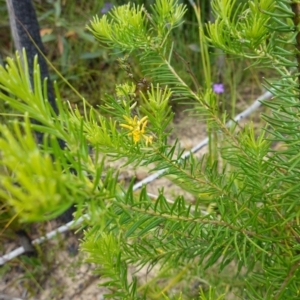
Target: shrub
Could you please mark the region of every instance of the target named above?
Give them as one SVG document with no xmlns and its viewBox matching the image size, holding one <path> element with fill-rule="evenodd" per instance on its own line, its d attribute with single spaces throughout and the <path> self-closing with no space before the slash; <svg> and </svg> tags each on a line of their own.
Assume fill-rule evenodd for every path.
<svg viewBox="0 0 300 300">
<path fill-rule="evenodd" d="M 212 7 L 217 19 L 203 27 L 200 17 L 200 8 L 191 2 L 199 23 L 200 52 L 206 83 L 200 87 L 187 85 L 172 66 L 172 56 L 175 46 L 171 37 L 172 30 L 181 25 L 187 7 L 172 0 L 157 0 L 149 12 L 142 6 L 129 4 L 113 8 L 109 14 L 92 20 L 88 28 L 104 46 L 138 57 L 145 78 L 151 78 L 151 84 L 145 79 L 141 82 L 129 82 L 116 87 L 116 95 L 107 95 L 102 106 L 95 110 L 82 98 L 83 112 L 61 100 L 57 87 L 56 94 L 60 114 L 55 114 L 44 95 L 46 82 L 40 82 L 38 65 L 35 64 L 35 78 L 33 88 L 28 79 L 25 53 L 23 67 L 19 55 L 16 60 L 8 59 L 7 68 L 0 68 L 1 99 L 24 115 L 24 121 L 16 120 L 12 127 L 0 126 L 1 164 L 10 171 L 10 176 L 1 174 L 1 195 L 25 221 L 36 221 L 48 219 L 58 215 L 74 202 L 77 206 L 76 216 L 87 215 L 87 228 L 81 249 L 89 254 L 89 261 L 99 264 L 99 274 L 107 280 L 103 283 L 110 291 L 107 297 L 125 299 L 159 299 L 171 297 L 170 289 L 189 274 L 200 276 L 204 270 L 214 267 L 220 272 L 230 265 L 229 271 L 233 282 L 241 282 L 234 290 L 239 299 L 298 299 L 300 282 L 299 177 L 299 48 L 299 3 L 287 1 L 256 0 L 240 3 L 234 0 L 213 0 Z M 281 77 L 277 80 L 265 80 L 265 87 L 273 93 L 273 99 L 263 104 L 271 108 L 271 113 L 263 115 L 266 125 L 256 132 L 250 123 L 237 133 L 234 122 L 227 123 L 229 116 L 219 111 L 218 98 L 212 87 L 208 43 L 228 53 L 251 59 L 254 65 L 272 69 Z M 206 121 L 209 135 L 209 153 L 198 159 L 191 153 L 185 154 L 178 142 L 168 143 L 173 114 L 170 104 L 173 98 L 193 101 L 193 114 Z M 172 200 L 168 200 L 163 188 L 159 188 L 159 195 L 154 199 L 148 195 L 146 185 L 138 193 L 134 180 L 127 186 L 118 181 L 118 172 L 105 163 L 110 160 L 120 160 L 126 158 L 126 164 L 150 166 L 149 172 L 157 171 L 184 191 Z M 158 266 L 148 284 L 141 285 L 135 276 L 128 276 L 129 266 L 151 269 Z M 207 282 L 211 289 L 206 295 L 203 287 L 199 299 L 222 299 L 222 287 L 215 292 L 213 283 Z M 34 130 L 44 134 L 44 143 L 40 148 L 34 140 Z M 165 276 L 169 276 L 166 286 L 154 285 Z M 129 65 L 125 57 L 119 63 L 128 71 Z M 59 145 L 58 139 L 66 140 L 67 148 L 61 149 Z M 36 119 L 40 124 L 32 124 L 29 119 Z M 275 148 L 275 143 L 283 146 Z"/>
</svg>

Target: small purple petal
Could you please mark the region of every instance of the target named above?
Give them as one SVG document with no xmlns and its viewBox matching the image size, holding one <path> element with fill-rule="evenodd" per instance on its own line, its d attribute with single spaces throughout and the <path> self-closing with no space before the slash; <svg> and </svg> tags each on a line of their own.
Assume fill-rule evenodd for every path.
<svg viewBox="0 0 300 300">
<path fill-rule="evenodd" d="M 224 93 L 224 85 L 221 83 L 217 83 L 213 84 L 213 90 L 216 94 L 220 94 Z"/>
<path fill-rule="evenodd" d="M 104 14 L 108 12 L 114 5 L 113 4 L 109 2 L 105 2 L 103 8 L 101 9 L 101 13 Z"/>
</svg>

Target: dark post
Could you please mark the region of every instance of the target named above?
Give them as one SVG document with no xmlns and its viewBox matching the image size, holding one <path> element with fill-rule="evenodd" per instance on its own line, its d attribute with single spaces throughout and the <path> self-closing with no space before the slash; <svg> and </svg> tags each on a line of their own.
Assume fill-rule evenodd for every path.
<svg viewBox="0 0 300 300">
<path fill-rule="evenodd" d="M 49 75 L 46 61 L 40 53 L 38 49 L 44 53 L 44 49 L 40 35 L 40 30 L 34 7 L 31 0 L 6 0 L 10 20 L 10 24 L 15 46 L 21 56 L 22 56 L 22 49 L 25 47 L 26 51 L 31 82 L 33 83 L 33 68 L 34 58 L 37 54 L 41 73 L 41 80 L 48 78 L 48 90 L 47 95 L 48 100 L 55 112 L 58 112 L 55 100 L 53 88 L 49 79 Z M 23 237 L 20 239 L 21 243 L 27 253 L 32 253 L 34 249 L 30 242 L 28 242 L 29 237 L 23 234 L 23 230 L 19 230 L 18 235 Z M 70 207 L 61 217 L 65 222 L 72 220 L 72 213 L 75 209 Z M 36 136 L 39 143 L 41 143 L 43 139 L 43 135 L 37 132 Z M 64 148 L 64 142 L 60 140 L 60 145 Z"/>
<path fill-rule="evenodd" d="M 31 0 L 6 0 L 10 19 L 10 24 L 15 46 L 21 56 L 22 54 L 22 49 L 25 48 L 26 50 L 30 75 L 32 81 L 33 64 L 35 55 L 38 55 L 38 62 L 40 66 L 41 74 L 41 79 L 49 78 L 49 75 L 46 61 L 40 54 L 38 50 L 34 44 L 34 42 L 43 53 L 44 49 L 41 39 L 40 34 L 40 30 L 35 11 Z M 48 88 L 48 99 L 55 111 L 57 112 L 57 109 L 54 96 L 53 88 L 49 81 Z"/>
</svg>

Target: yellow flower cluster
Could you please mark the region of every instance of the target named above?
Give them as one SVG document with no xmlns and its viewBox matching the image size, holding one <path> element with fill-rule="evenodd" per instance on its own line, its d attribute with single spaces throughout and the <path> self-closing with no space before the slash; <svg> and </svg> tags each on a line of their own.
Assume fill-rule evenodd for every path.
<svg viewBox="0 0 300 300">
<path fill-rule="evenodd" d="M 133 140 L 135 144 L 139 142 L 142 139 L 146 140 L 145 141 L 146 145 L 152 144 L 153 140 L 153 138 L 154 137 L 145 135 L 145 128 L 147 124 L 148 120 L 147 121 L 148 117 L 146 116 L 139 120 L 137 116 L 134 116 L 134 118 L 130 118 L 124 115 L 123 117 L 127 123 L 128 124 L 120 124 L 120 126 L 129 130 L 129 131 L 128 135 L 133 137 Z"/>
</svg>

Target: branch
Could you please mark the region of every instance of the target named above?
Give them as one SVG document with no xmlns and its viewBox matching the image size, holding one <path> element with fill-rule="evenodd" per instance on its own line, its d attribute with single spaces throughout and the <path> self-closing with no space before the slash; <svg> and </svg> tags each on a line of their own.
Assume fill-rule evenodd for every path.
<svg viewBox="0 0 300 300">
<path fill-rule="evenodd" d="M 85 214 L 78 219 L 70 222 L 48 233 L 45 236 L 35 239 L 32 244 L 39 244 L 54 237 L 59 233 L 63 233 L 81 224 L 85 219 L 89 219 L 89 215 Z M 254 101 L 254 103 L 241 113 L 236 116 L 233 120 L 230 121 L 226 124 L 229 128 L 234 122 L 238 122 L 248 116 L 260 107 L 262 102 L 268 100 L 273 96 L 270 92 L 266 92 L 261 96 Z M 162 175 L 167 171 L 165 170 L 161 170 L 147 177 L 139 182 L 133 186 L 133 192 L 139 189 L 143 186 L 148 184 L 152 182 Z M 20 247 L 16 249 L 1 257 L 0 258 L 0 266 L 5 264 L 8 261 L 24 253 L 25 251 L 23 247 Z M 208 138 L 206 138 L 195 146 L 189 151 L 185 152 L 182 157 L 184 158 L 189 157 L 192 153 L 196 153 L 208 144 Z M 151 194 L 148 196 L 153 197 Z"/>
<path fill-rule="evenodd" d="M 287 276 L 283 282 L 280 288 L 274 298 L 274 300 L 279 299 L 280 299 L 282 291 L 284 290 L 286 286 L 289 282 L 291 278 L 292 277 L 293 277 L 295 273 L 298 269 L 300 265 L 300 261 L 299 261 L 295 263 L 291 268 Z"/>
</svg>

